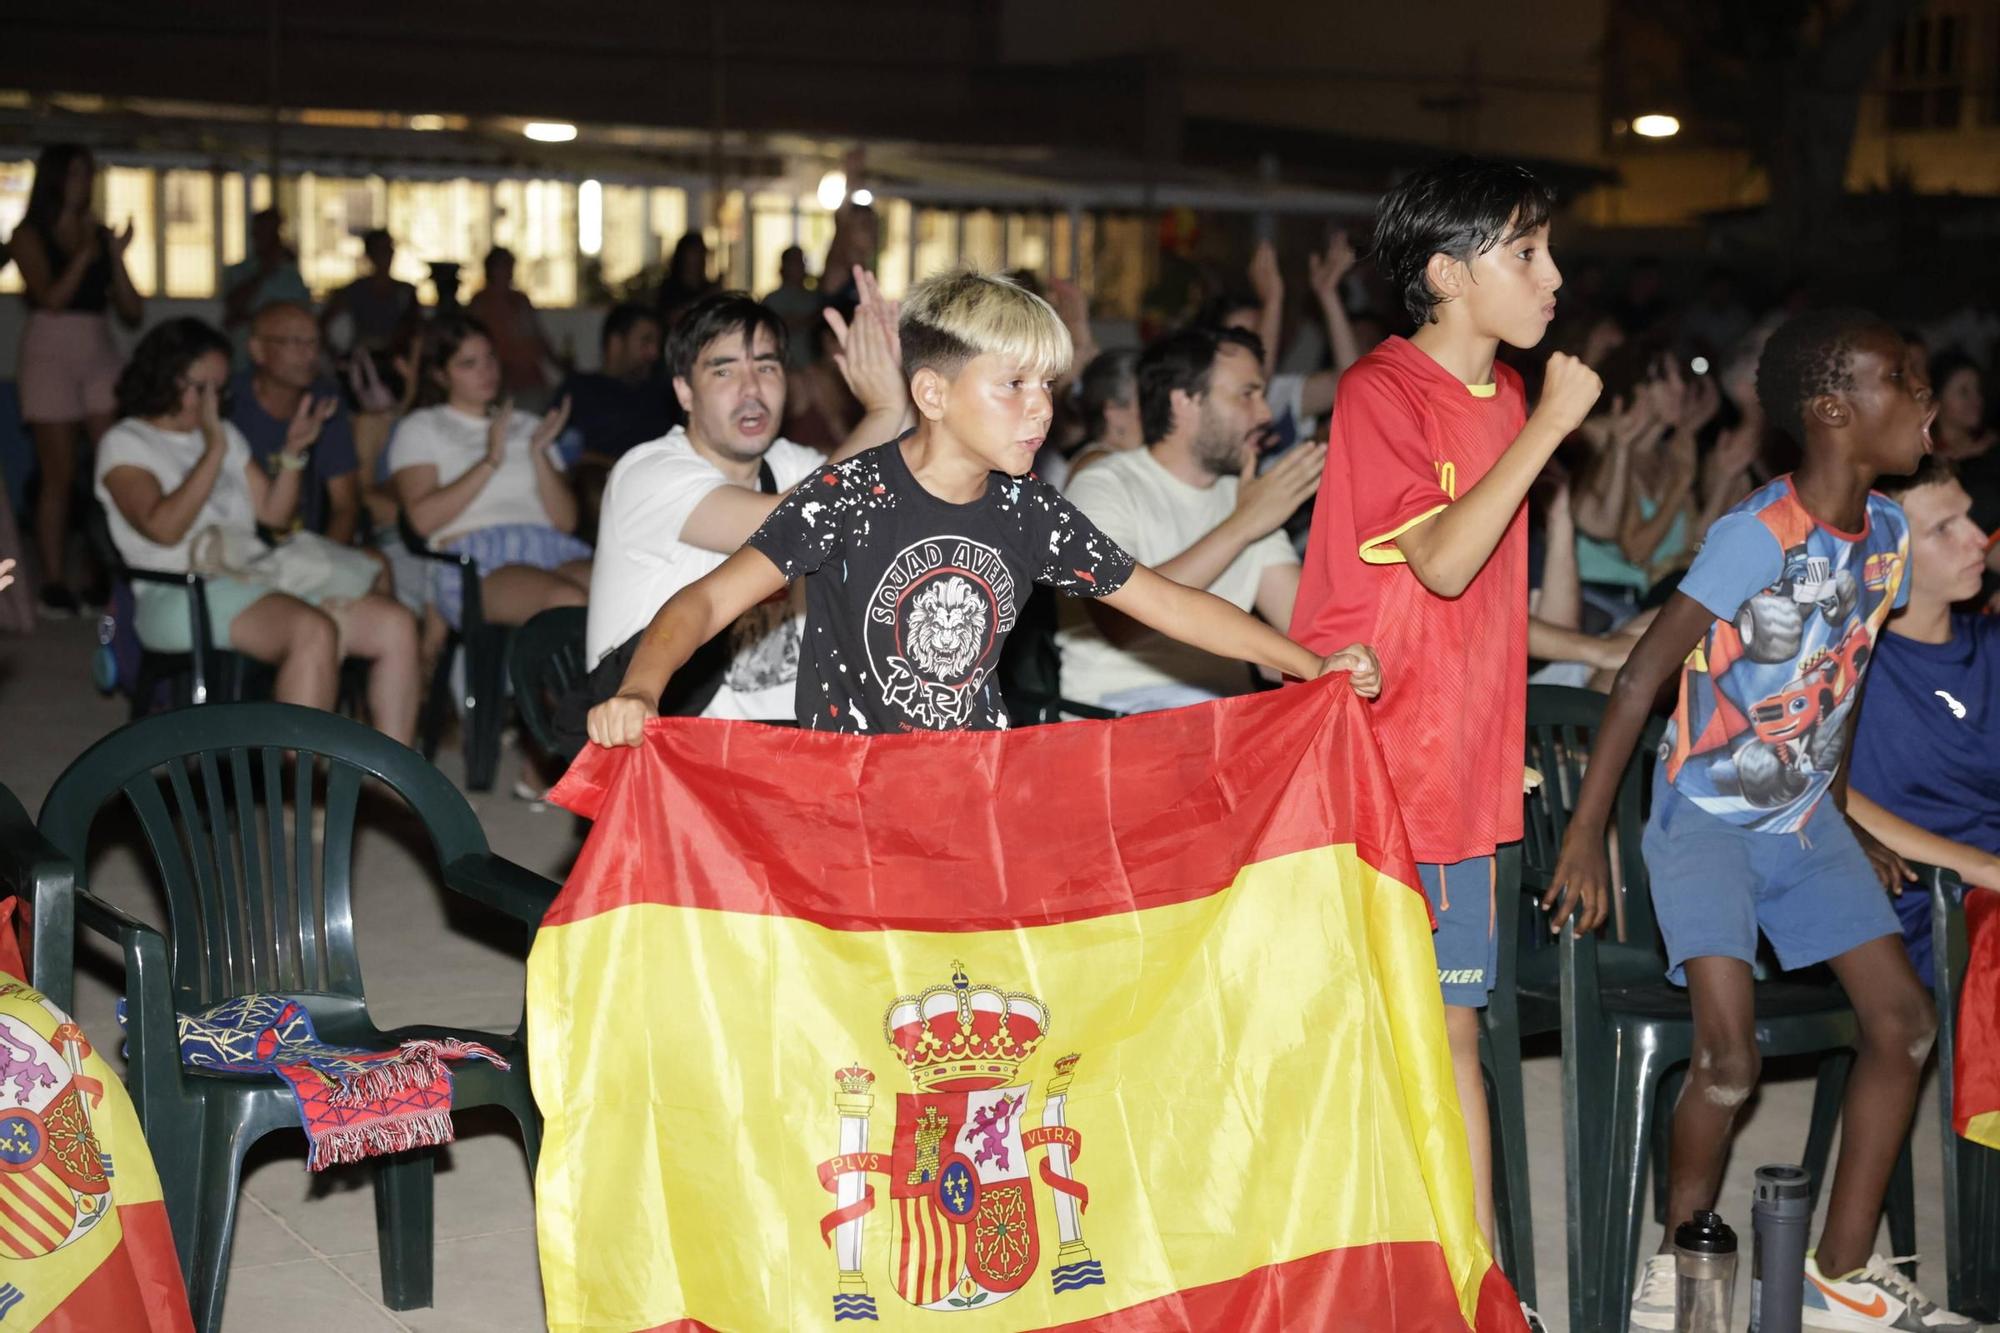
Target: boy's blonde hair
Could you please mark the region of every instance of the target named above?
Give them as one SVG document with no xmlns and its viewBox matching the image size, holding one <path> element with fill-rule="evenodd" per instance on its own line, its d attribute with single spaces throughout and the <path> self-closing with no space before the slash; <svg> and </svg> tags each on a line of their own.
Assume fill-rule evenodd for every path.
<svg viewBox="0 0 2000 1333">
<path fill-rule="evenodd" d="M 926 367 L 952 379 L 976 356 L 990 353 L 1017 364 L 1034 377 L 1055 376 L 1068 369 L 1073 355 L 1072 335 L 1048 302 L 1009 278 L 961 267 L 925 278 L 913 287 L 902 301 L 899 330 L 905 378 Z"/>
</svg>

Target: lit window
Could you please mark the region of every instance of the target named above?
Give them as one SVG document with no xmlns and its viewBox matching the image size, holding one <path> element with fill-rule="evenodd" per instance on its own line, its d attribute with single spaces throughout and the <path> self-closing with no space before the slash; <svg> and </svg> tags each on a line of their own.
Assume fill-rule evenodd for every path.
<svg viewBox="0 0 2000 1333">
<path fill-rule="evenodd" d="M 163 173 L 165 216 L 166 265 L 164 294 L 170 298 L 209 299 L 217 294 L 214 240 L 215 217 L 214 200 L 215 176 L 204 170 L 168 170 Z"/>
<path fill-rule="evenodd" d="M 156 263 L 156 224 L 153 205 L 154 172 L 148 169 L 107 166 L 100 169 L 98 186 L 102 200 L 100 218 L 115 232 L 122 230 L 129 221 L 133 228 L 133 238 L 124 256 L 125 267 L 137 291 L 143 296 L 157 295 L 159 290 Z"/>
<path fill-rule="evenodd" d="M 11 238 L 24 216 L 33 179 L 34 165 L 32 161 L 0 162 L 0 237 Z M 19 293 L 23 288 L 18 265 L 8 264 L 0 273 L 0 292 Z"/>
</svg>

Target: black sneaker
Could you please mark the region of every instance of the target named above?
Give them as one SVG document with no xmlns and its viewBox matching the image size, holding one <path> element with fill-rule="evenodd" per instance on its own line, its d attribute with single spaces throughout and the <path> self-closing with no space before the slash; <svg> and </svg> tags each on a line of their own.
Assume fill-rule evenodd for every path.
<svg viewBox="0 0 2000 1333">
<path fill-rule="evenodd" d="M 65 586 L 54 584 L 43 585 L 40 592 L 38 610 L 41 616 L 47 619 L 68 619 L 81 615 L 81 607 L 75 595 Z"/>
</svg>

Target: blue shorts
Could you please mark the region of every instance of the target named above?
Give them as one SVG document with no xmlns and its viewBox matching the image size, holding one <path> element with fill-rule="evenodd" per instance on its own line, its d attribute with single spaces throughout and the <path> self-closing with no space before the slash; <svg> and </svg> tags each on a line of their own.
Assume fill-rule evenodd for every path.
<svg viewBox="0 0 2000 1333">
<path fill-rule="evenodd" d="M 593 549 L 578 538 L 544 525 L 508 524 L 478 529 L 445 542 L 439 550 L 472 556 L 482 577 L 510 565 L 523 565 L 551 571 L 568 562 L 591 559 Z M 430 596 L 448 625 L 455 630 L 461 627 L 463 600 L 462 579 L 458 567 L 438 562 L 431 564 Z"/>
<path fill-rule="evenodd" d="M 1441 992 L 1446 1005 L 1475 1009 L 1486 1007 L 1497 980 L 1498 939 L 1495 927 L 1497 879 L 1497 860 L 1492 854 L 1448 864 L 1420 863 L 1417 867 L 1424 891 L 1437 921 L 1434 943 Z"/>
<path fill-rule="evenodd" d="M 1724 956 L 1755 964 L 1759 930 L 1770 940 L 1782 967 L 1789 971 L 1827 961 L 1877 937 L 1901 934 L 1892 902 L 1833 800 L 1823 798 L 1797 834 L 1750 831 L 1709 814 L 1669 785 L 1663 771 L 1656 774 L 1654 807 L 1642 842 L 1656 918 L 1667 946 L 1670 982 L 1685 986 L 1685 961 L 1695 957 Z"/>
</svg>

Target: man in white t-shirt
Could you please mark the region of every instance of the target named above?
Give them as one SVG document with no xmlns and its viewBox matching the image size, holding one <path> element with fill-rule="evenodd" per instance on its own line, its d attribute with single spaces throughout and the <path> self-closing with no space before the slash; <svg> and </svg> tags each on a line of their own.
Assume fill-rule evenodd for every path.
<svg viewBox="0 0 2000 1333">
<path fill-rule="evenodd" d="M 626 453 L 610 473 L 604 495 L 588 605 L 586 660 L 614 691 L 633 644 L 668 597 L 719 565 L 742 545 L 789 489 L 830 462 L 821 452 L 778 437 L 785 401 L 787 328 L 775 311 L 741 293 L 723 293 L 698 301 L 681 316 L 667 348 L 674 389 L 688 423 Z M 739 719 L 789 719 L 793 714 L 802 602 L 797 587 L 742 616 L 729 632 L 711 641 L 715 655 L 678 672 L 660 711 Z M 900 371 L 893 313 L 870 282 L 852 328 L 835 323 L 844 345 L 840 363 L 867 413 L 835 458 L 888 440 L 901 430 L 909 396 Z"/>
<path fill-rule="evenodd" d="M 1136 373 L 1145 447 L 1103 459 L 1073 479 L 1067 497 L 1110 538 L 1140 561 L 1179 582 L 1211 592 L 1281 628 L 1289 625 L 1300 576 L 1299 559 L 1280 528 L 1315 493 L 1327 450 L 1322 443 L 1300 443 L 1259 476 L 1259 449 L 1271 424 L 1260 339 L 1239 329 L 1195 327 L 1159 340 L 1141 355 Z M 1067 605 L 1059 633 L 1064 698 L 1125 712 L 1173 707 L 1248 691 L 1252 680 L 1241 662 L 1223 660 L 1147 630 L 1093 601 Z"/>
</svg>

